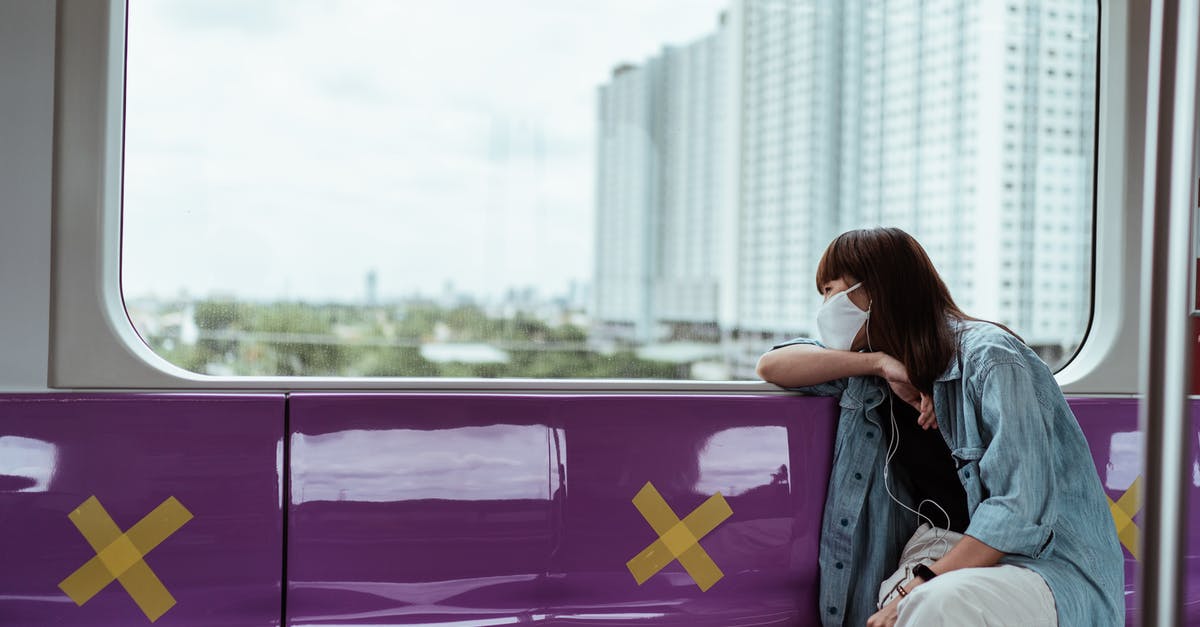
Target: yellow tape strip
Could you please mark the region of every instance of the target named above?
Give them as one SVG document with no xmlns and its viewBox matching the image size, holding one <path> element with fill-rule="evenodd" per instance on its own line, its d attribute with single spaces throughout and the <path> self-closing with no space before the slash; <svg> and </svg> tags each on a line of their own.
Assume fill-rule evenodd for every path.
<svg viewBox="0 0 1200 627">
<path fill-rule="evenodd" d="M 698 543 L 679 557 L 679 562 L 694 580 L 702 592 L 709 589 L 723 577 L 723 573 L 701 546 Z"/>
<path fill-rule="evenodd" d="M 155 621 L 176 604 L 176 600 L 144 561 L 140 561 L 123 574 L 119 579 L 122 586 L 151 622 Z"/>
<path fill-rule="evenodd" d="M 681 522 L 652 484 L 648 482 L 633 499 L 634 505 L 660 537 L 643 551 L 627 562 L 627 566 L 639 586 L 674 560 L 678 560 L 702 591 L 706 591 L 724 575 L 697 541 L 733 514 L 731 508 L 720 493 L 715 494 L 698 507 Z"/>
<path fill-rule="evenodd" d="M 676 558 L 661 540 L 657 540 L 625 564 L 639 586 Z"/>
<path fill-rule="evenodd" d="M 632 502 L 658 535 L 663 535 L 673 526 L 680 521 L 657 490 L 653 487 L 652 483 L 647 482 L 635 496 Z"/>
<path fill-rule="evenodd" d="M 121 532 L 95 496 L 91 496 L 68 515 L 70 519 L 95 551 L 99 552 L 121 536 Z M 76 604 L 81 606 L 112 581 L 113 576 L 102 560 L 94 557 L 61 582 L 59 586 Z"/>
<path fill-rule="evenodd" d="M 725 499 L 720 493 L 715 493 L 682 521 L 698 537 L 702 537 L 712 531 L 722 522 L 731 516 L 733 512 Z"/>
<path fill-rule="evenodd" d="M 101 560 L 91 559 L 59 584 L 59 588 L 78 605 L 82 606 L 96 594 L 110 583 L 114 579 Z"/>
<path fill-rule="evenodd" d="M 146 554 L 175 532 L 194 516 L 174 497 L 170 497 L 123 534 L 93 495 L 68 516 L 97 554 L 58 585 L 78 606 L 84 604 L 116 578 L 152 623 L 174 605 L 176 601 L 142 558 Z"/>
<path fill-rule="evenodd" d="M 67 516 L 86 539 L 91 547 L 98 553 L 122 535 L 121 531 L 103 507 L 95 496 L 91 496 Z"/>
<path fill-rule="evenodd" d="M 1138 528 L 1132 519 L 1141 509 L 1141 493 L 1142 477 L 1138 476 L 1125 493 L 1115 502 L 1110 498 L 1108 499 L 1119 539 L 1121 543 L 1135 559 L 1140 559 L 1140 546 Z"/>
<path fill-rule="evenodd" d="M 170 497 L 127 531 L 126 535 L 137 549 L 144 554 L 156 547 L 163 541 L 192 519 L 193 515 L 174 497 Z"/>
</svg>

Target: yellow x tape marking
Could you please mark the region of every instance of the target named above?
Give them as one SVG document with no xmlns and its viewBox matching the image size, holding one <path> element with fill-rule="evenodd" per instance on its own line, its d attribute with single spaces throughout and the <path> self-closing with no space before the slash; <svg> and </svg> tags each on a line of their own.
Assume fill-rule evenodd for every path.
<svg viewBox="0 0 1200 627">
<path fill-rule="evenodd" d="M 143 557 L 192 518 L 192 514 L 171 496 L 123 534 L 95 497 L 91 497 L 69 514 L 69 518 L 98 554 L 61 582 L 58 586 L 80 607 L 115 579 L 119 581 L 127 592 L 152 623 L 173 606 L 176 601 L 145 562 Z"/>
<path fill-rule="evenodd" d="M 633 503 L 660 538 L 626 563 L 639 586 L 671 562 L 678 560 L 702 591 L 706 591 L 724 575 L 701 546 L 698 541 L 731 515 L 733 511 L 719 492 L 708 499 L 681 521 L 649 481 L 633 499 Z"/>
<path fill-rule="evenodd" d="M 1138 535 L 1138 528 L 1131 518 L 1139 512 L 1141 507 L 1140 494 L 1142 477 L 1138 476 L 1124 494 L 1115 503 L 1110 497 L 1108 500 L 1120 541 L 1135 559 L 1140 559 L 1140 547 Z"/>
</svg>

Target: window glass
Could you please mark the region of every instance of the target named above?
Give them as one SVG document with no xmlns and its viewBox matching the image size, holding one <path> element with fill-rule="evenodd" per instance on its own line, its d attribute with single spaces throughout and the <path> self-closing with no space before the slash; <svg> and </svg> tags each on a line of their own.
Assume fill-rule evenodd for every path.
<svg viewBox="0 0 1200 627">
<path fill-rule="evenodd" d="M 922 241 L 964 311 L 1013 327 L 1054 368 L 1068 360 L 1082 339 L 1090 314 L 1098 7 L 1091 1 L 680 0 L 567 3 L 551 0 L 355 1 L 135 0 L 129 4 L 122 277 L 125 300 L 134 325 L 153 350 L 189 370 L 216 375 L 282 375 L 750 379 L 758 355 L 778 339 L 815 334 L 815 263 L 830 240 L 846 228 L 899 225 Z"/>
</svg>

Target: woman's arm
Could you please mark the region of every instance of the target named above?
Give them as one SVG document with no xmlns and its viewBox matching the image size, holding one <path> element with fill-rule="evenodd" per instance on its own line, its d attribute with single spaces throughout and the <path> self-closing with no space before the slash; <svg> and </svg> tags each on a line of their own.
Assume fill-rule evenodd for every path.
<svg viewBox="0 0 1200 627">
<path fill-rule="evenodd" d="M 954 570 L 965 568 L 995 566 L 1006 553 L 993 548 L 977 539 L 965 534 L 960 541 L 948 552 L 941 558 L 930 565 L 930 569 L 936 574 L 942 574 Z M 923 581 L 917 578 L 908 587 L 909 591 Z"/>
<path fill-rule="evenodd" d="M 923 429 L 938 428 L 932 399 L 911 385 L 905 366 L 896 359 L 882 352 L 863 353 L 828 349 L 811 344 L 793 344 L 774 349 L 761 357 L 756 370 L 758 376 L 768 382 L 787 388 L 804 388 L 854 376 L 878 376 L 884 378 L 897 396 L 919 411 L 918 423 Z"/>
<path fill-rule="evenodd" d="M 854 376 L 882 376 L 884 353 L 862 353 L 828 349 L 809 344 L 796 344 L 775 349 L 763 355 L 759 360 L 756 371 L 758 376 L 768 382 L 787 388 L 803 387 Z"/>
</svg>

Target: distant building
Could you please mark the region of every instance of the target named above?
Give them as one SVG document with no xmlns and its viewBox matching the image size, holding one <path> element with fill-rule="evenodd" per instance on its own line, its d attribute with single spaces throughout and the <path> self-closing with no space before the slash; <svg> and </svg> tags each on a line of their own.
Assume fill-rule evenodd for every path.
<svg viewBox="0 0 1200 627">
<path fill-rule="evenodd" d="M 674 337 L 717 339 L 722 282 L 734 278 L 733 245 L 737 197 L 735 160 L 738 118 L 737 95 L 728 88 L 738 68 L 730 66 L 732 45 L 723 23 L 715 33 L 681 47 L 668 47 L 641 66 L 621 65 L 614 69 L 611 81 L 599 89 L 598 105 L 596 268 L 593 285 L 593 332 L 601 339 L 643 343 Z"/>
<path fill-rule="evenodd" d="M 598 114 L 595 245 L 597 262 L 594 279 L 594 307 L 595 333 L 599 338 L 643 342 L 653 340 L 654 316 L 651 298 L 660 243 L 659 237 L 661 190 L 659 184 L 660 148 L 663 133 L 659 125 L 661 119 L 662 59 L 653 59 L 641 66 L 623 65 L 614 69 L 611 81 L 600 88 L 598 95 Z"/>
<path fill-rule="evenodd" d="M 1095 121 L 1097 3 L 1074 0 L 949 3 L 935 11 L 916 3 L 846 2 L 841 164 L 841 229 L 882 224 L 901 226 L 921 239 L 963 309 L 1013 326 L 1033 345 L 1060 345 L 1079 341 L 1089 312 Z"/>
<path fill-rule="evenodd" d="M 659 333 L 669 339 L 720 339 L 716 322 L 719 316 L 722 274 L 732 269 L 735 232 L 731 218 L 737 214 L 736 164 L 732 161 L 737 152 L 730 144 L 735 141 L 740 114 L 735 91 L 728 88 L 737 67 L 730 67 L 732 48 L 728 29 L 723 26 L 714 34 L 684 46 L 665 48 L 661 57 L 663 65 L 661 101 L 662 155 L 659 171 L 660 204 L 658 256 L 655 261 L 651 299 Z"/>
<path fill-rule="evenodd" d="M 367 306 L 374 306 L 378 305 L 378 274 L 376 270 L 372 269 L 367 272 L 365 283 L 365 291 L 366 299 L 365 301 Z"/>
<path fill-rule="evenodd" d="M 593 337 L 643 343 L 677 339 L 721 339 L 735 375 L 752 376 L 755 359 L 775 339 L 814 332 L 812 320 L 820 300 L 813 284 L 816 262 L 831 238 L 849 228 L 898 225 L 921 239 L 962 308 L 1012 326 L 1047 357 L 1079 341 L 1089 312 L 1097 7 L 1081 0 L 1014 0 L 968 3 L 790 0 L 733 0 L 714 33 L 685 46 L 669 48 L 640 66 L 622 65 L 600 90 L 597 165 L 597 234 Z"/>
<path fill-rule="evenodd" d="M 838 93 L 841 76 L 840 3 L 809 0 L 782 3 L 747 0 L 732 3 L 732 23 L 740 32 L 742 133 L 740 138 L 737 279 L 735 285 L 735 315 L 723 324 L 735 362 L 751 364 L 769 345 L 769 340 L 811 332 L 817 297 L 813 278 L 817 259 L 837 231 L 841 208 L 838 201 L 841 98 Z"/>
</svg>

